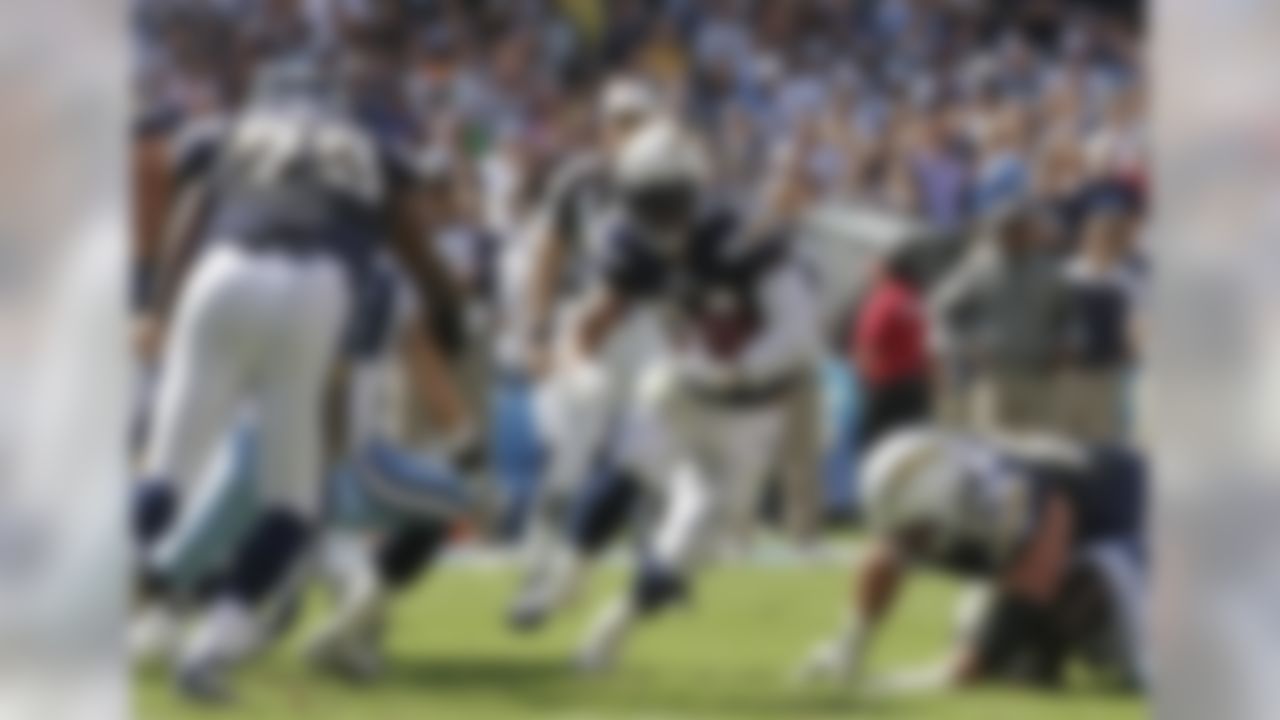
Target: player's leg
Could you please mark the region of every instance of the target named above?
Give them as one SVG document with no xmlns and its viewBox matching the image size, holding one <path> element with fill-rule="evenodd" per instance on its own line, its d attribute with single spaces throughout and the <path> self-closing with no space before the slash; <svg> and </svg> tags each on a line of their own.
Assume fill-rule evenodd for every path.
<svg viewBox="0 0 1280 720">
<path fill-rule="evenodd" d="M 574 596 L 593 562 L 628 525 L 653 483 L 667 474 L 669 458 L 675 454 L 675 446 L 667 421 L 671 403 L 668 367 L 654 362 L 645 372 L 635 397 L 616 422 L 616 430 L 604 458 L 579 496 L 563 544 L 544 563 L 536 584 L 529 585 L 510 615 L 517 627 L 530 628 L 539 626 L 550 613 L 563 606 Z"/>
<path fill-rule="evenodd" d="M 187 612 L 213 595 L 220 581 L 220 574 L 228 556 L 252 523 L 258 508 L 257 485 L 257 438 L 255 423 L 244 422 L 233 431 L 201 478 L 180 519 L 155 548 L 149 560 L 153 575 L 164 579 L 165 594 L 143 599 L 129 630 L 129 656 L 137 663 L 165 659 L 174 650 Z"/>
<path fill-rule="evenodd" d="M 688 591 L 688 577 L 707 549 L 708 540 L 716 534 L 717 513 L 723 509 L 713 489 L 711 475 L 696 461 L 690 460 L 679 465 L 673 473 L 664 511 L 628 591 L 608 604 L 596 617 L 578 654 L 577 663 L 581 670 L 592 672 L 608 668 L 615 660 L 632 628 L 640 621 L 662 611 L 685 598 Z"/>
<path fill-rule="evenodd" d="M 331 527 L 322 543 L 321 570 L 334 594 L 334 608 L 307 644 L 307 654 L 320 668 L 350 680 L 367 681 L 376 676 L 382 667 L 381 632 L 386 608 L 393 597 L 429 571 L 448 543 L 454 520 L 470 511 L 479 502 L 449 467 L 385 443 L 374 443 L 349 459 L 331 475 Z"/>
<path fill-rule="evenodd" d="M 164 533 L 178 514 L 178 500 L 184 485 L 191 482 L 228 426 L 246 379 L 246 365 L 251 348 L 245 336 L 257 290 L 245 269 L 245 258 L 230 248 L 214 248 L 197 266 L 181 295 L 166 347 L 156 397 L 156 405 L 142 461 L 143 477 L 134 499 L 133 516 L 134 534 L 146 548 Z"/>
<path fill-rule="evenodd" d="M 255 301 L 261 292 L 242 255 L 229 248 L 215 248 L 200 261 L 180 298 L 158 388 L 156 413 L 143 459 L 143 479 L 136 490 L 132 508 L 134 531 L 138 546 L 141 608 L 130 631 L 130 649 L 140 659 L 166 654 L 176 642 L 179 626 L 168 588 L 177 580 L 170 575 L 182 565 L 154 557 L 172 528 L 200 523 L 186 516 L 204 514 L 203 505 L 184 508 L 179 502 L 187 485 L 191 484 L 212 455 L 217 442 L 231 429 L 240 393 L 246 381 Z"/>
<path fill-rule="evenodd" d="M 386 614 L 392 600 L 429 572 L 450 540 L 450 524 L 442 519 L 425 519 L 393 528 L 383 533 L 370 533 L 352 529 L 333 529 L 326 534 L 321 546 L 320 570 L 335 597 L 333 609 L 306 644 L 308 659 L 320 669 L 350 681 L 367 682 L 379 676 L 384 665 L 382 648 Z"/>
<path fill-rule="evenodd" d="M 296 574 L 316 527 L 320 501 L 320 480 L 324 454 L 322 443 L 322 408 L 325 390 L 336 355 L 348 307 L 347 286 L 339 266 L 319 258 L 305 263 L 278 258 L 270 265 L 278 307 L 265 313 L 270 317 L 255 387 L 262 442 L 261 457 L 263 509 L 231 560 L 222 591 L 183 651 L 181 678 L 184 688 L 196 695 L 217 697 L 223 694 L 221 671 L 253 651 L 264 636 L 260 614 L 271 598 L 280 596 Z"/>
<path fill-rule="evenodd" d="M 543 430 L 549 451 L 547 468 L 533 501 L 522 552 L 526 570 L 522 585 L 510 608 L 509 618 L 514 627 L 526 629 L 538 626 L 553 604 L 550 598 L 563 583 L 560 578 L 570 550 L 566 535 L 575 500 L 594 470 L 602 466 L 615 418 L 616 397 L 606 368 L 600 365 L 583 365 L 553 376 L 539 389 L 536 402 L 539 425 Z"/>
<path fill-rule="evenodd" d="M 586 483 L 568 515 L 563 540 L 544 550 L 508 616 L 512 626 L 521 630 L 532 630 L 541 626 L 544 621 L 573 598 L 592 564 L 626 526 L 642 496 L 641 484 L 634 473 L 617 466 L 611 459 L 605 459 Z"/>
</svg>

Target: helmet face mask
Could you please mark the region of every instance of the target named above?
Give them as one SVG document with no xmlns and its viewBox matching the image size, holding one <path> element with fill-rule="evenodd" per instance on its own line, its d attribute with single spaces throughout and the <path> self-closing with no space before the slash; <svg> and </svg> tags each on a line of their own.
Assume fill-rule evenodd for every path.
<svg viewBox="0 0 1280 720">
<path fill-rule="evenodd" d="M 645 229 L 661 236 L 677 233 L 689 227 L 693 220 L 697 203 L 698 190 L 692 183 L 683 181 L 666 181 L 624 190 L 624 203 L 629 218 Z"/>
<path fill-rule="evenodd" d="M 629 220 L 649 236 L 649 240 L 665 252 L 675 252 L 684 240 L 684 235 L 694 220 L 703 188 L 709 175 L 709 163 L 701 145 L 678 124 L 664 120 L 645 123 L 622 144 L 614 158 L 613 172 L 623 210 Z"/>
</svg>

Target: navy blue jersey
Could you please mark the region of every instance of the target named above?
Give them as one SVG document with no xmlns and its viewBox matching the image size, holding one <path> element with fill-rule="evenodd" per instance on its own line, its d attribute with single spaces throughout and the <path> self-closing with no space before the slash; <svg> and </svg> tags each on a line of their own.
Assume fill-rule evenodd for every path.
<svg viewBox="0 0 1280 720">
<path fill-rule="evenodd" d="M 202 178 L 210 188 L 212 208 L 205 234 L 209 239 L 302 253 L 327 253 L 336 257 L 357 273 L 368 267 L 375 249 L 388 232 L 389 203 L 414 176 L 413 161 L 405 146 L 350 115 L 305 104 L 254 106 L 230 121 L 204 121 L 189 128 L 180 139 L 176 155 L 176 171 L 181 179 Z"/>
<path fill-rule="evenodd" d="M 725 206 L 714 206 L 703 211 L 680 243 L 671 251 L 666 251 L 639 229 L 624 223 L 617 225 L 609 236 L 604 258 L 603 274 L 607 285 L 622 297 L 637 301 L 656 299 L 674 300 L 691 309 L 700 307 L 708 296 L 726 293 L 737 295 L 749 294 L 764 274 L 787 255 L 788 245 L 783 237 L 751 235 L 737 213 Z"/>
<path fill-rule="evenodd" d="M 1099 445 L 1088 451 L 1087 461 L 1082 467 L 1056 465 L 1048 463 L 1028 463 L 1028 470 L 1038 490 L 1034 496 L 1039 504 L 1052 491 L 1062 492 L 1074 510 L 1074 538 L 1077 545 L 1085 545 L 1100 541 L 1118 539 L 1140 543 L 1144 532 L 1148 482 L 1146 463 L 1139 453 L 1119 446 Z"/>
<path fill-rule="evenodd" d="M 1099 446 L 1089 450 L 1084 464 L 1022 459 L 1000 453 L 983 453 L 990 460 L 971 465 L 965 492 L 959 500 L 963 509 L 965 531 L 953 534 L 932 559 L 934 564 L 957 574 L 983 577 L 992 575 L 1017 558 L 1027 542 L 1035 536 L 1049 498 L 1058 495 L 1066 499 L 1073 512 L 1073 543 L 1078 550 L 1097 542 L 1115 540 L 1141 547 L 1145 521 L 1147 475 L 1144 461 L 1138 453 L 1119 447 Z M 999 535 L 988 532 L 1006 518 L 1011 519 L 1009 542 L 999 542 Z"/>
</svg>

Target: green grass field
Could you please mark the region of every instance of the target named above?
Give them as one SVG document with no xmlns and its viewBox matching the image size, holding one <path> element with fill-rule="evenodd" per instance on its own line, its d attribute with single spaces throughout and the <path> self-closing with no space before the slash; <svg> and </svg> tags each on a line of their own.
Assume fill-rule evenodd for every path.
<svg viewBox="0 0 1280 720">
<path fill-rule="evenodd" d="M 834 688 L 794 688 L 787 683 L 787 672 L 815 639 L 831 629 L 848 587 L 847 573 L 831 568 L 744 568 L 713 570 L 703 577 L 693 603 L 641 629 L 624 660 L 606 677 L 578 677 L 567 662 L 589 613 L 623 580 L 619 571 L 604 572 L 574 609 L 538 635 L 521 636 L 510 633 L 501 619 L 516 582 L 513 572 L 448 568 L 403 599 L 396 612 L 391 641 L 392 668 L 382 684 L 364 689 L 347 687 L 310 673 L 298 659 L 297 635 L 285 647 L 249 666 L 238 680 L 239 703 L 232 709 L 196 710 L 176 698 L 163 673 L 144 673 L 136 683 L 140 719 L 177 720 L 212 717 L 260 720 L 385 720 L 539 718 L 582 720 L 599 718 L 674 719 L 689 718 L 939 718 L 945 720 L 1119 720 L 1144 716 L 1140 702 L 1085 688 L 1050 695 L 1005 691 L 982 691 L 917 699 L 867 700 Z M 912 584 L 876 652 L 877 667 L 931 660 L 944 648 L 950 631 L 952 587 L 927 577 Z"/>
</svg>

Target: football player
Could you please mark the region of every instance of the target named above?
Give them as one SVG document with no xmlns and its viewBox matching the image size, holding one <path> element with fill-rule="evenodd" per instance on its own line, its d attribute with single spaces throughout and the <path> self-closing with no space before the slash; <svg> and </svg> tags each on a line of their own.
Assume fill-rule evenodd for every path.
<svg viewBox="0 0 1280 720">
<path fill-rule="evenodd" d="M 896 431 L 875 445 L 863 468 L 864 509 L 874 538 L 858 572 L 851 616 L 837 637 L 819 645 L 801 667 L 801 676 L 858 680 L 877 629 L 890 611 L 903 581 L 913 567 L 929 567 L 976 580 L 987 586 L 987 601 L 945 663 L 873 682 L 882 689 L 920 690 L 1000 680 L 1047 687 L 1061 683 L 1066 661 L 1078 657 L 1129 687 L 1144 687 L 1151 670 L 1143 641 L 1145 589 L 1143 538 L 1146 490 L 1144 462 L 1134 451 L 1117 447 L 1080 448 L 1056 442 L 987 441 L 923 426 Z"/>
<path fill-rule="evenodd" d="M 619 153 L 616 175 L 623 206 L 601 278 L 573 333 L 570 354 L 564 361 L 570 371 L 589 371 L 611 334 L 630 313 L 653 307 L 665 319 L 662 344 L 646 368 L 622 434 L 621 467 L 642 480 L 662 502 L 660 514 L 644 541 L 643 560 L 630 590 L 602 611 L 579 654 L 580 666 L 591 671 L 609 666 L 635 622 L 664 609 L 685 595 L 689 576 L 720 540 L 744 539 L 760 507 L 765 483 L 777 469 L 793 395 L 803 390 L 816 372 L 822 345 L 816 275 L 798 256 L 788 235 L 764 231 L 709 193 L 708 168 L 701 144 L 674 123 L 656 123 L 641 130 Z"/>
<path fill-rule="evenodd" d="M 251 100 L 240 114 L 191 129 L 177 156 L 174 173 L 186 235 L 170 247 L 154 309 L 167 331 L 154 420 L 143 460 L 144 479 L 135 498 L 134 523 L 148 589 L 161 592 L 166 578 L 145 568 L 149 554 L 180 518 L 184 493 L 221 439 L 245 412 L 255 416 L 261 441 L 259 457 L 263 508 L 231 559 L 216 599 L 187 646 L 179 671 L 179 686 L 194 698 L 225 698 L 224 672 L 251 648 L 261 633 L 255 610 L 287 581 L 312 541 L 322 498 L 318 482 L 324 462 L 322 406 L 355 295 L 380 246 L 387 243 L 416 290 L 425 315 L 437 320 L 455 317 L 452 281 L 421 241 L 428 230 L 414 191 L 414 164 L 401 145 L 363 117 L 343 81 L 363 64 L 304 58 L 275 63 L 260 74 Z"/>
<path fill-rule="evenodd" d="M 555 360 L 567 343 L 568 329 L 587 303 L 593 276 L 608 250 L 608 227 L 617 210 L 617 186 L 613 168 L 620 148 L 642 128 L 664 115 L 662 104 L 650 87 L 635 78 L 619 77 L 605 86 L 601 99 L 600 149 L 570 157 L 552 180 L 543 216 L 539 219 L 526 295 L 526 362 L 534 383 L 533 399 L 535 423 L 549 454 L 531 510 L 524 550 L 527 574 L 510 610 L 510 622 L 518 629 L 538 628 L 545 617 L 571 596 L 585 564 L 605 540 L 583 548 L 572 527 L 575 506 L 590 489 L 612 508 L 607 531 L 624 522 L 637 494 L 631 478 L 620 477 L 613 462 L 615 430 L 635 370 L 654 344 L 657 331 L 652 317 L 639 313 L 609 343 L 592 369 L 569 372 Z"/>
</svg>

